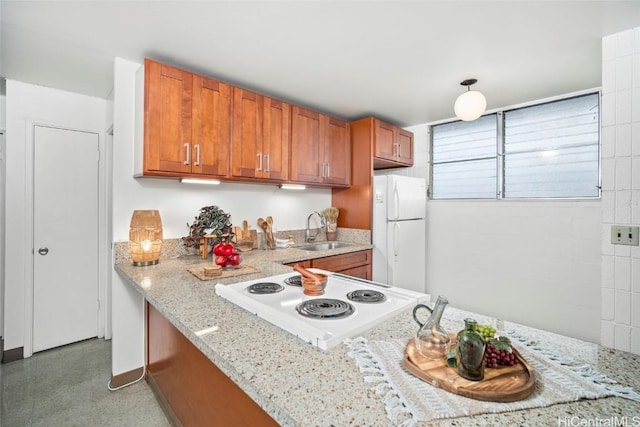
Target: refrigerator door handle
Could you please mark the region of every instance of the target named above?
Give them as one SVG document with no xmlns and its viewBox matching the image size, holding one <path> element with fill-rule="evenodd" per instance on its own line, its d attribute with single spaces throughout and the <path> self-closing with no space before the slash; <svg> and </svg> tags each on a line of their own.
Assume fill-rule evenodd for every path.
<svg viewBox="0 0 640 427">
<path fill-rule="evenodd" d="M 393 246 L 394 256 L 397 257 L 399 253 L 399 249 L 398 244 L 400 232 L 400 226 L 398 222 L 394 222 L 393 242 Z"/>
<path fill-rule="evenodd" d="M 397 186 L 397 182 L 394 182 L 394 219 L 397 220 L 400 216 L 400 211 L 399 213 L 400 207 L 400 199 L 399 192 Z"/>
</svg>

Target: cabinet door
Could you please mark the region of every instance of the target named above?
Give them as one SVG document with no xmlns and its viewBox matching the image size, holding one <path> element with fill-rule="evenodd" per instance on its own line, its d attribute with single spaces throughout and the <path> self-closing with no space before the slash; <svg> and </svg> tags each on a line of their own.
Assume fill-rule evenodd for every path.
<svg viewBox="0 0 640 427">
<path fill-rule="evenodd" d="M 289 146 L 290 140 L 291 108 L 289 104 L 280 101 L 265 97 L 264 102 L 263 137 L 262 145 L 263 149 L 263 159 L 264 177 L 277 180 L 287 180 L 289 175 Z"/>
<path fill-rule="evenodd" d="M 192 92 L 193 88 L 193 74 L 146 59 L 145 64 L 145 121 L 144 144 L 144 171 L 158 172 L 187 173 L 191 172 Z"/>
<path fill-rule="evenodd" d="M 264 166 L 264 155 L 262 147 L 263 137 L 262 133 L 263 107 L 263 96 L 234 86 L 233 91 L 233 100 L 232 151 L 231 155 L 232 167 L 232 176 L 253 178 L 263 176 Z"/>
<path fill-rule="evenodd" d="M 396 127 L 392 125 L 376 119 L 374 121 L 374 157 L 391 160 L 395 160 L 396 150 L 395 146 L 396 140 Z"/>
<path fill-rule="evenodd" d="M 191 155 L 192 173 L 204 175 L 219 176 L 227 176 L 229 167 L 229 120 L 230 102 L 229 85 L 218 81 L 194 75 L 193 80 L 193 122 Z"/>
<path fill-rule="evenodd" d="M 350 184 L 351 157 L 350 138 L 349 123 L 330 117 L 324 116 L 322 129 L 323 137 L 323 149 L 324 169 L 322 174 L 324 183 L 347 186 Z"/>
<path fill-rule="evenodd" d="M 398 143 L 397 154 L 397 160 L 402 163 L 410 166 L 413 165 L 413 133 L 399 128 L 398 130 L 397 145 Z"/>
<path fill-rule="evenodd" d="M 291 147 L 290 180 L 306 183 L 321 183 L 321 165 L 322 161 L 321 154 L 321 149 L 320 130 L 321 126 L 319 113 L 296 106 L 292 106 L 292 115 Z"/>
</svg>

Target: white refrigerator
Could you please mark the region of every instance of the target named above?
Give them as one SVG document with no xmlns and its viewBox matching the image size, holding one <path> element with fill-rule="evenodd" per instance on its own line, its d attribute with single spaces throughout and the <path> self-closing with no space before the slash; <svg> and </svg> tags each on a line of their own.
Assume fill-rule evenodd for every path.
<svg viewBox="0 0 640 427">
<path fill-rule="evenodd" d="M 426 293 L 426 271 L 425 262 L 426 242 L 425 229 L 426 207 L 426 179 L 395 175 L 374 176 L 373 213 L 373 223 L 372 238 L 373 242 L 372 277 L 373 281 L 379 282 L 419 292 Z"/>
</svg>

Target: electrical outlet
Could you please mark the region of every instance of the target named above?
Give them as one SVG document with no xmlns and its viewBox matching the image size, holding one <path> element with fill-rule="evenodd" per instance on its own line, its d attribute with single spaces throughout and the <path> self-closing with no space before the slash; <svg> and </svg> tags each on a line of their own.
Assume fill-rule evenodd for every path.
<svg viewBox="0 0 640 427">
<path fill-rule="evenodd" d="M 622 245 L 639 246 L 639 229 L 640 227 L 636 226 L 620 225 L 612 225 L 611 230 L 611 243 L 614 244 Z"/>
</svg>

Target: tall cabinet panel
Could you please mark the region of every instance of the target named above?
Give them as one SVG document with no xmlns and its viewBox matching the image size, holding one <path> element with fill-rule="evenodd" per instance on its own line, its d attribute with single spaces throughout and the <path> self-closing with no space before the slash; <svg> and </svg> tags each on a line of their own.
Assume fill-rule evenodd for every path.
<svg viewBox="0 0 640 427">
<path fill-rule="evenodd" d="M 192 173 L 213 176 L 227 176 L 229 168 L 229 113 L 230 97 L 228 85 L 214 80 L 194 75 L 193 96 L 192 159 Z"/>
<path fill-rule="evenodd" d="M 263 170 L 262 139 L 262 122 L 263 96 L 249 91 L 234 87 L 233 90 L 233 103 L 232 108 L 233 114 L 232 137 L 232 176 L 253 178 L 261 176 Z"/>
<path fill-rule="evenodd" d="M 233 101 L 232 150 L 231 154 L 232 168 L 232 177 L 258 178 L 281 181 L 288 179 L 289 143 L 290 113 L 289 104 L 245 90 L 238 88 L 233 88 Z"/>
<path fill-rule="evenodd" d="M 289 150 L 291 118 L 291 106 L 287 103 L 266 97 L 264 98 L 263 139 L 263 155 L 268 156 L 263 160 L 265 171 L 265 177 L 277 180 L 287 180 L 289 176 L 288 172 L 289 168 Z"/>
<path fill-rule="evenodd" d="M 350 175 L 351 153 L 349 138 L 349 123 L 312 111 L 300 107 L 294 106 L 292 110 L 291 169 L 290 179 L 297 182 L 329 184 L 333 186 L 348 186 L 350 182 Z"/>
<path fill-rule="evenodd" d="M 323 156 L 325 165 L 324 168 L 323 182 L 330 184 L 348 186 L 350 182 L 351 151 L 349 125 L 348 123 L 328 116 L 324 116 L 324 124 L 322 128 L 324 132 L 323 138 L 324 142 L 323 147 L 324 151 Z"/>
<path fill-rule="evenodd" d="M 145 59 L 145 82 L 146 90 L 145 97 L 144 172 L 160 172 L 191 173 L 191 142 L 193 74 L 169 66 Z"/>
<path fill-rule="evenodd" d="M 215 80 L 202 77 L 170 66 L 145 59 L 144 146 L 143 173 L 147 175 L 168 176 L 208 176 L 222 177 L 228 174 L 229 125 L 230 103 L 229 86 Z"/>
<path fill-rule="evenodd" d="M 321 141 L 320 133 L 321 123 L 319 113 L 296 106 L 292 106 L 292 113 L 291 150 L 291 180 L 300 182 L 311 183 L 322 183 L 322 178 Z"/>
</svg>

